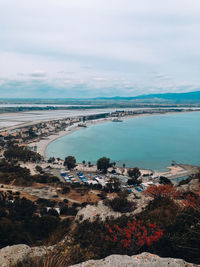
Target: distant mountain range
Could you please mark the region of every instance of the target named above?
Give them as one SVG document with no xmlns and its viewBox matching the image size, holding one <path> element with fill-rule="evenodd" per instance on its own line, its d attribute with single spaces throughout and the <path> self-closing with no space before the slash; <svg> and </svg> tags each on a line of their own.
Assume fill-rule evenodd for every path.
<svg viewBox="0 0 200 267">
<path fill-rule="evenodd" d="M 200 102 L 200 91 L 194 91 L 196 92 L 178 93 L 169 93 L 157 94 L 141 95 L 133 97 L 118 97 L 120 96 L 112 97 L 105 97 L 97 98 L 95 99 L 110 100 L 117 101 L 121 101 L 125 100 L 126 101 L 145 102 L 162 102 L 181 103 L 185 102 L 190 103 L 195 103 Z"/>
<path fill-rule="evenodd" d="M 54 104 L 83 105 L 89 105 L 112 106 L 126 106 L 124 105 L 131 106 L 135 106 L 139 105 L 139 106 L 147 104 L 148 105 L 171 105 L 178 104 L 176 105 L 182 104 L 182 105 L 186 104 L 190 105 L 191 104 L 195 104 L 200 105 L 200 91 L 193 91 L 195 92 L 177 93 L 170 93 L 154 94 L 142 95 L 131 97 L 123 97 L 119 96 L 111 97 L 107 97 L 85 98 L 30 98 L 0 98 L 0 104 L 46 104 L 50 105 Z"/>
</svg>

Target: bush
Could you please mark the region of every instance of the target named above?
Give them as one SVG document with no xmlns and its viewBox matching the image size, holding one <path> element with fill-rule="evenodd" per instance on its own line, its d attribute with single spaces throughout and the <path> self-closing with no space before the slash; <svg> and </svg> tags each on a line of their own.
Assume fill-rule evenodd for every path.
<svg viewBox="0 0 200 267">
<path fill-rule="evenodd" d="M 64 166 L 67 166 L 68 169 L 73 169 L 76 165 L 76 161 L 75 157 L 71 156 L 67 156 L 69 157 L 66 157 L 64 162 Z"/>
<path fill-rule="evenodd" d="M 18 160 L 26 162 L 29 161 L 36 162 L 41 161 L 42 158 L 40 154 L 37 153 L 32 151 L 25 147 L 11 146 L 4 152 L 4 157 L 9 160 Z"/>
<path fill-rule="evenodd" d="M 104 200 L 104 204 L 108 206 L 113 210 L 117 212 L 126 213 L 126 212 L 130 212 L 136 209 L 136 202 L 128 201 L 126 197 L 122 195 L 120 196 L 119 196 L 110 200 L 108 199 Z"/>
<path fill-rule="evenodd" d="M 130 255 L 134 254 L 140 250 L 141 250 L 141 248 L 146 246 L 150 247 L 152 243 L 158 242 L 163 235 L 163 231 L 155 224 L 156 223 L 152 224 L 149 222 L 139 221 L 133 220 L 132 222 L 130 221 L 122 228 L 117 225 L 113 227 L 107 226 L 108 231 L 108 235 L 106 236 L 106 240 L 114 243 L 118 243 L 122 244 L 122 249 L 124 249 L 124 252 L 128 253 Z"/>
<path fill-rule="evenodd" d="M 70 192 L 70 188 L 68 187 L 64 187 L 62 190 L 62 194 L 66 194 Z"/>
<path fill-rule="evenodd" d="M 37 239 L 41 239 L 42 236 L 42 239 L 49 237 L 55 230 L 58 226 L 60 222 L 58 218 L 54 216 L 46 215 L 41 217 L 40 217 L 35 221 L 34 228 L 34 233 Z"/>
<path fill-rule="evenodd" d="M 105 157 L 101 157 L 103 158 L 98 159 L 97 164 L 97 169 L 103 172 L 103 173 L 107 173 L 107 169 L 111 166 L 110 161 L 110 159 Z"/>
<path fill-rule="evenodd" d="M 49 183 L 55 183 L 59 182 L 59 181 L 58 177 L 49 175 L 47 174 L 43 174 L 45 175 L 37 175 L 33 176 L 33 177 L 35 181 L 35 182 L 42 183 L 46 183 L 44 184 Z"/>
</svg>

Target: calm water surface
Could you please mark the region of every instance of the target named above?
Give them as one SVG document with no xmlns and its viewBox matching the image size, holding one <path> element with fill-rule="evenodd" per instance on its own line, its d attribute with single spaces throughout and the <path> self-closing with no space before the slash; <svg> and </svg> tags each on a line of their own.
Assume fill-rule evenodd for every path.
<svg viewBox="0 0 200 267">
<path fill-rule="evenodd" d="M 155 115 L 143 117 L 138 117 L 127 119 L 120 123 L 109 122 L 102 124 L 93 125 L 56 140 L 49 145 L 46 152 L 47 156 L 51 156 L 63 158 L 69 155 L 75 156 L 78 162 L 89 161 L 95 163 L 97 159 L 103 156 L 107 156 L 113 161 L 115 161 L 120 167 L 124 162 L 128 168 L 136 166 L 156 170 L 164 170 L 170 165 L 173 160 L 179 163 L 183 163 L 200 165 L 200 112 L 185 113 L 164 115 Z"/>
</svg>

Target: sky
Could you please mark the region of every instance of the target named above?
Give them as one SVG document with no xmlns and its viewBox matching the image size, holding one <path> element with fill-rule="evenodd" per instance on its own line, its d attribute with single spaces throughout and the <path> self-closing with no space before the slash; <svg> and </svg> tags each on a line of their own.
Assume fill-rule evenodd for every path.
<svg viewBox="0 0 200 267">
<path fill-rule="evenodd" d="M 134 96 L 144 94 L 172 92 L 186 92 L 199 90 L 200 74 L 200 0 L 168 0 L 164 1 L 156 0 L 41 0 L 0 0 L 0 97 L 27 97 L 50 98 L 54 97 L 77 98 L 121 96 Z"/>
</svg>

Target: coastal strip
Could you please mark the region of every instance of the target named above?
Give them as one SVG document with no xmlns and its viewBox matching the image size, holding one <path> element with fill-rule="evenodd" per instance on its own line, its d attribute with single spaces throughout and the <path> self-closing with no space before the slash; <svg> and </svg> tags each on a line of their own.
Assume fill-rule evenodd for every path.
<svg viewBox="0 0 200 267">
<path fill-rule="evenodd" d="M 77 131 L 82 129 L 82 127 L 79 127 L 77 123 L 76 125 L 71 126 L 66 128 L 66 130 L 62 131 L 58 132 L 60 133 L 55 133 L 48 136 L 44 138 L 42 138 L 38 141 L 35 141 L 28 144 L 29 147 L 33 147 L 36 146 L 37 148 L 37 152 L 42 156 L 45 158 L 47 158 L 46 154 L 46 150 L 49 144 L 58 139 L 62 137 L 73 133 Z M 89 122 L 84 123 L 87 127 L 96 124 L 108 122 L 110 122 L 113 120 L 110 118 L 106 119 L 93 120 Z M 131 117 L 126 117 L 129 118 Z"/>
<path fill-rule="evenodd" d="M 75 125 L 68 127 L 67 127 L 65 131 L 61 131 L 58 133 L 54 133 L 44 138 L 42 138 L 38 141 L 35 141 L 28 144 L 29 147 L 33 147 L 36 146 L 37 148 L 37 153 L 38 153 L 45 158 L 47 158 L 46 153 L 47 148 L 49 145 L 49 144 L 58 139 L 62 137 L 73 133 L 79 130 L 82 130 L 82 127 L 79 127 L 78 124 L 75 124 Z M 113 119 L 115 119 L 115 117 L 110 117 L 108 118 L 100 119 L 96 119 L 85 122 L 85 126 L 88 127 L 92 125 L 105 123 L 108 122 L 112 122 Z M 132 118 L 156 115 L 164 115 L 168 114 L 168 113 L 161 113 L 151 114 L 147 113 L 145 114 L 140 114 L 129 116 L 125 116 L 121 119 L 130 119 Z M 172 112 L 169 112 L 170 115 Z"/>
<path fill-rule="evenodd" d="M 78 123 L 76 123 L 71 126 L 67 127 L 66 128 L 64 131 L 61 131 L 57 133 L 50 134 L 49 136 L 43 137 L 38 141 L 35 141 L 28 144 L 29 147 L 33 147 L 36 146 L 37 148 L 37 152 L 42 156 L 45 158 L 47 158 L 46 154 L 46 150 L 50 143 L 51 143 L 57 139 L 61 138 L 62 137 L 73 133 L 79 130 L 82 130 L 82 127 L 80 127 L 79 128 Z M 160 115 L 177 114 L 177 112 L 175 111 L 174 112 L 158 113 L 151 113 L 137 114 L 125 116 L 122 117 L 123 121 L 125 119 L 130 119 L 138 117 L 155 116 Z M 96 119 L 87 121 L 85 122 L 85 126 L 89 127 L 90 126 L 96 124 L 104 123 L 114 121 L 112 120 L 116 118 L 114 117 L 108 117 L 106 118 Z M 189 110 L 180 112 L 196 112 L 200 110 L 193 110 L 187 111 Z"/>
</svg>

